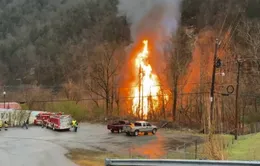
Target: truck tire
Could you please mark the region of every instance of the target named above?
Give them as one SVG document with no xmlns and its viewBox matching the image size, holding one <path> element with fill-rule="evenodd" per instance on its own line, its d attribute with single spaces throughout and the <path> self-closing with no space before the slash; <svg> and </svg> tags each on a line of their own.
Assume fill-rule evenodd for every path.
<svg viewBox="0 0 260 166">
<path fill-rule="evenodd" d="M 139 131 L 137 130 L 135 130 L 134 135 L 134 136 L 138 136 L 139 135 Z"/>
<path fill-rule="evenodd" d="M 130 136 L 130 133 L 128 132 L 126 132 L 126 136 Z"/>
<path fill-rule="evenodd" d="M 153 135 L 156 134 L 157 130 L 155 129 L 153 129 L 152 132 Z"/>
<path fill-rule="evenodd" d="M 118 133 L 122 133 L 122 129 L 120 129 L 119 128 Z"/>
<path fill-rule="evenodd" d="M 52 130 L 55 131 L 55 127 L 53 125 Z"/>
<path fill-rule="evenodd" d="M 111 129 L 111 133 L 114 133 L 114 131 L 115 130 Z"/>
</svg>

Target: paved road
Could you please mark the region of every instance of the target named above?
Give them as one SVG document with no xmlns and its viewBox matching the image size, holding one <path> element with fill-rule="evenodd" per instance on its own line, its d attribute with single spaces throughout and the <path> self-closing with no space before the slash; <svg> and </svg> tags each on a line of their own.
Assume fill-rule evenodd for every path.
<svg viewBox="0 0 260 166">
<path fill-rule="evenodd" d="M 40 127 L 31 127 L 27 130 L 19 128 L 11 128 L 7 131 L 0 131 L 0 165 L 9 166 L 48 166 L 52 165 L 63 166 L 77 166 L 67 159 L 64 155 L 68 152 L 66 148 L 79 148 L 92 149 L 106 151 L 111 151 L 115 152 L 126 148 L 125 146 L 129 146 L 132 140 L 123 134 L 111 134 L 106 130 L 105 126 L 101 125 L 82 124 L 79 129 L 79 132 L 56 132 L 49 129 L 43 129 Z M 152 136 L 145 139 L 139 139 L 138 143 L 146 142 L 150 140 L 156 139 L 157 138 Z"/>
<path fill-rule="evenodd" d="M 46 136 L 35 134 L 35 135 L 31 133 L 37 133 L 37 128 L 32 128 L 28 130 L 15 129 L 11 129 L 8 131 L 0 131 L 0 165 L 7 166 L 55 166 L 53 165 L 62 166 L 77 166 L 67 159 L 64 155 L 67 151 L 66 149 L 59 145 L 52 142 Z"/>
<path fill-rule="evenodd" d="M 67 148 L 80 148 L 105 151 L 128 155 L 129 151 L 138 153 L 144 155 L 150 156 L 150 157 L 163 155 L 165 153 L 166 145 L 168 149 L 170 147 L 165 143 L 170 141 L 169 140 L 166 135 L 160 132 L 155 135 L 134 137 L 128 137 L 123 134 L 113 134 L 108 131 L 104 125 L 84 124 L 80 124 L 80 127 L 77 133 L 73 132 L 56 132 L 49 129 L 43 129 L 40 127 L 31 127 L 27 130 L 19 128 L 11 128 L 7 131 L 0 131 L 0 165 L 9 166 L 50 166 L 54 165 L 61 166 L 75 166 L 75 164 L 70 161 L 63 155 L 67 153 Z M 178 135 L 174 136 L 178 138 Z"/>
</svg>

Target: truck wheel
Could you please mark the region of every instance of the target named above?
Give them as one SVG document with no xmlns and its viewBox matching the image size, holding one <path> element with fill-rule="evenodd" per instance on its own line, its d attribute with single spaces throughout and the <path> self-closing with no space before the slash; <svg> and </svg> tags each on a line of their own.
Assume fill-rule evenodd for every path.
<svg viewBox="0 0 260 166">
<path fill-rule="evenodd" d="M 134 136 L 138 136 L 139 135 L 139 131 L 137 129 L 134 133 Z"/>
<path fill-rule="evenodd" d="M 126 136 L 130 136 L 130 133 L 128 132 L 126 132 Z"/>
<path fill-rule="evenodd" d="M 118 133 L 122 133 L 122 130 L 120 129 L 119 128 Z"/>
<path fill-rule="evenodd" d="M 112 128 L 111 133 L 114 133 L 114 130 Z"/>
<path fill-rule="evenodd" d="M 55 130 L 54 125 L 52 129 L 54 132 Z"/>
<path fill-rule="evenodd" d="M 154 129 L 152 130 L 152 134 L 156 134 L 156 131 L 158 130 Z"/>
</svg>

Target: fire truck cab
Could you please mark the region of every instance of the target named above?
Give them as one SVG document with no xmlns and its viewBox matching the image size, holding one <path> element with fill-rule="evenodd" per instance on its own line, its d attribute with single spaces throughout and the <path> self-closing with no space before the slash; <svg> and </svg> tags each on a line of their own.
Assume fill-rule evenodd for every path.
<svg viewBox="0 0 260 166">
<path fill-rule="evenodd" d="M 47 128 L 50 128 L 54 130 L 69 130 L 71 128 L 72 118 L 70 115 L 65 115 L 57 114 L 55 115 L 51 115 L 47 123 Z"/>
</svg>

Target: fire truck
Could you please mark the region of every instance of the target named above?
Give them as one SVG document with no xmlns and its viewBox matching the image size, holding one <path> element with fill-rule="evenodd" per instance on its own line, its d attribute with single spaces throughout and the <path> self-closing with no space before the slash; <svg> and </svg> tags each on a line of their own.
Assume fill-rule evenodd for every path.
<svg viewBox="0 0 260 166">
<path fill-rule="evenodd" d="M 37 125 L 43 125 L 41 124 L 45 125 L 46 125 L 46 124 L 48 121 L 51 115 L 54 115 L 54 113 L 47 112 L 43 112 L 41 113 L 40 113 L 37 115 L 35 121 L 34 119 L 34 124 Z"/>
<path fill-rule="evenodd" d="M 46 124 L 47 129 L 48 128 L 51 128 L 53 130 L 70 130 L 72 121 L 72 117 L 70 115 L 54 114 L 56 115 L 51 115 Z"/>
</svg>

